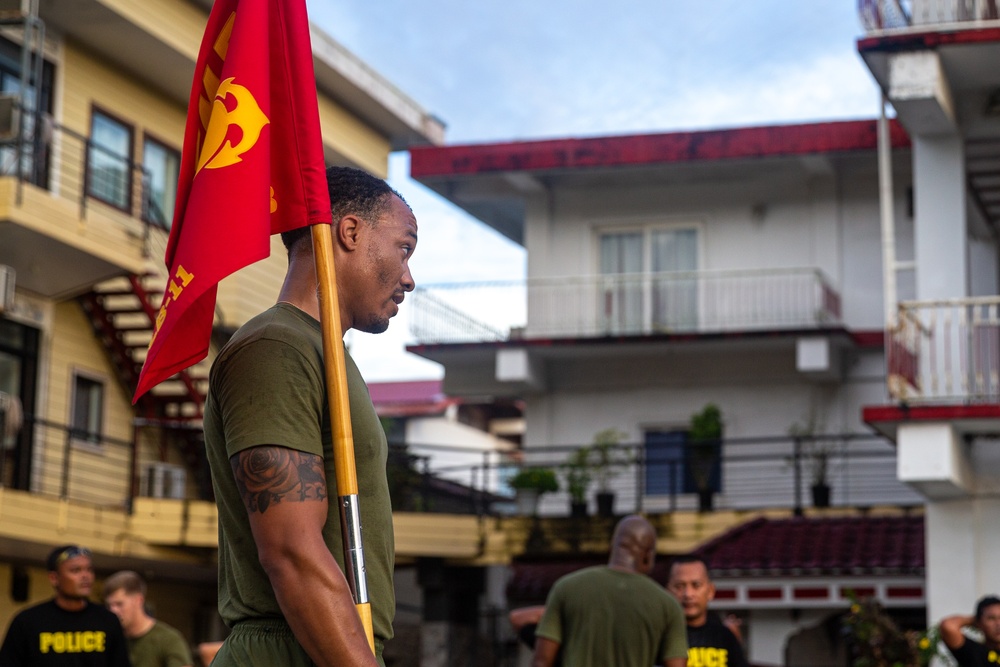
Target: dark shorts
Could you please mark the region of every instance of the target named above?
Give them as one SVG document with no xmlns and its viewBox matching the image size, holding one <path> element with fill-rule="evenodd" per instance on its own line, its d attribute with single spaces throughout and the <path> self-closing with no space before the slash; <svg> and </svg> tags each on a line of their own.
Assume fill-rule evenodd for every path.
<svg viewBox="0 0 1000 667">
<path fill-rule="evenodd" d="M 212 662 L 212 667 L 312 667 L 314 664 L 298 642 L 287 623 L 281 620 L 256 620 L 237 623 Z M 382 643 L 376 640 L 376 656 L 379 664 L 384 666 L 382 655 Z"/>
</svg>

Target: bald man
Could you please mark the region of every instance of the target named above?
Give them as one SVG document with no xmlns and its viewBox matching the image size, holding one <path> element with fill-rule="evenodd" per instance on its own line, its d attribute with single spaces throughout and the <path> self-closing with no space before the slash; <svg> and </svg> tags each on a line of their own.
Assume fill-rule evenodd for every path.
<svg viewBox="0 0 1000 667">
<path fill-rule="evenodd" d="M 608 565 L 586 568 L 562 577 L 554 585 L 548 597 L 544 614 L 537 628 L 533 667 L 552 667 L 559 653 L 564 665 L 575 667 L 648 667 L 653 664 L 668 667 L 686 667 L 687 648 L 684 616 L 678 601 L 648 576 L 654 566 L 656 538 L 655 531 L 648 521 L 635 514 L 622 519 L 615 529 Z"/>
</svg>

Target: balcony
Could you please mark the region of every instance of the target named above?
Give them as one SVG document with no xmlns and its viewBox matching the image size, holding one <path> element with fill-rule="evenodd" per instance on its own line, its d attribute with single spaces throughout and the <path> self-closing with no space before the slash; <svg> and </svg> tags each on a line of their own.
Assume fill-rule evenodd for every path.
<svg viewBox="0 0 1000 667">
<path fill-rule="evenodd" d="M 165 222 L 152 205 L 149 175 L 141 165 L 103 150 L 88 138 L 52 123 L 35 139 L 13 140 L 0 144 L 0 263 L 15 268 L 17 286 L 42 296 L 57 299 L 72 297 L 107 279 L 128 273 L 141 274 L 146 270 L 152 237 L 164 235 Z"/>
<path fill-rule="evenodd" d="M 999 17 L 997 0 L 859 0 L 858 9 L 862 24 L 868 34 L 915 31 L 926 32 L 928 28 L 951 30 L 983 26 L 977 24 L 997 21 Z"/>
<path fill-rule="evenodd" d="M 897 327 L 887 339 L 888 379 L 890 395 L 898 402 L 932 404 L 1000 403 L 1000 295 L 935 301 L 913 301 L 900 303 Z"/>
<path fill-rule="evenodd" d="M 840 325 L 840 297 L 819 270 L 810 268 L 677 272 L 529 279 L 525 281 L 437 285 L 417 289 L 412 296 L 411 331 L 420 344 L 485 343 L 522 339 L 629 337 L 678 334 L 689 335 L 757 331 L 816 329 Z"/>
</svg>

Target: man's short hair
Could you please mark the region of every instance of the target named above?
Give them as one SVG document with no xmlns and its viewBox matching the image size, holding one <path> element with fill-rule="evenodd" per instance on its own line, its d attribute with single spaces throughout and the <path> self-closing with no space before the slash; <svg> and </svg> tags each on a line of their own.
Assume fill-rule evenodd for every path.
<svg viewBox="0 0 1000 667">
<path fill-rule="evenodd" d="M 51 572 L 57 572 L 60 564 L 72 558 L 80 556 L 92 557 L 91 551 L 87 548 L 76 545 L 64 545 L 55 548 L 49 554 L 46 560 L 47 570 Z"/>
<path fill-rule="evenodd" d="M 326 173 L 333 221 L 337 222 L 346 215 L 355 214 L 370 225 L 374 225 L 386 210 L 392 195 L 404 199 L 382 179 L 356 168 L 335 166 L 327 169 Z M 291 250 L 302 238 L 311 238 L 310 228 L 307 226 L 281 233 L 281 237 L 286 249 Z"/>
<path fill-rule="evenodd" d="M 981 620 L 987 609 L 988 608 L 995 605 L 1000 605 L 1000 598 L 993 595 L 987 595 L 980 599 L 977 604 L 976 607 L 975 617 L 977 621 Z"/>
<path fill-rule="evenodd" d="M 674 565 L 680 565 L 701 563 L 705 567 L 706 573 L 710 573 L 710 567 L 707 561 L 702 557 L 695 555 L 680 555 L 672 559 L 670 569 L 672 570 Z"/>
<path fill-rule="evenodd" d="M 130 595 L 141 594 L 145 596 L 147 589 L 146 583 L 138 573 L 128 570 L 124 570 L 115 573 L 107 578 L 104 583 L 103 590 L 104 597 L 107 597 L 120 590 Z"/>
</svg>

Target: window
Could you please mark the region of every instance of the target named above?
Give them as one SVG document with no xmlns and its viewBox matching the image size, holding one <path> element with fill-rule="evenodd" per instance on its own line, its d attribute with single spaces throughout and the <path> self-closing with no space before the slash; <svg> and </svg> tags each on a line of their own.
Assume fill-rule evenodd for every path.
<svg viewBox="0 0 1000 667">
<path fill-rule="evenodd" d="M 143 142 L 144 195 L 144 220 L 168 230 L 173 222 L 174 209 L 180 165 L 180 153 L 147 136 Z"/>
<path fill-rule="evenodd" d="M 715 455 L 711 461 L 700 460 L 693 456 L 687 431 L 675 430 L 671 431 L 648 431 L 645 435 L 645 491 L 647 495 L 673 495 L 699 492 L 698 477 L 706 478 L 708 488 L 717 493 L 721 492 L 721 442 L 708 446 L 715 447 Z"/>
<path fill-rule="evenodd" d="M 73 379 L 73 398 L 71 422 L 71 435 L 75 440 L 99 444 L 102 438 L 104 390 L 103 383 L 99 380 L 77 373 Z"/>
<path fill-rule="evenodd" d="M 21 95 L 21 108 L 34 108 L 37 94 L 37 108 L 42 114 L 42 119 L 50 115 L 52 110 L 52 92 L 54 76 L 54 66 L 49 62 L 43 61 L 42 66 L 40 91 L 34 85 L 22 91 L 21 76 L 21 46 L 0 37 L 0 93 Z M 35 132 L 36 116 L 30 113 L 22 113 L 21 122 L 25 138 L 35 140 L 23 147 L 20 156 L 20 176 L 39 187 L 48 187 L 48 159 L 50 135 L 43 127 L 40 132 Z M 0 168 L 5 176 L 16 174 L 17 162 L 17 151 L 13 145 L 7 144 L 0 148 Z"/>
<path fill-rule="evenodd" d="M 619 232 L 602 233 L 599 240 L 599 270 L 602 280 L 600 297 L 603 329 L 609 333 L 634 334 L 664 331 L 691 330 L 697 327 L 697 276 L 692 273 L 697 270 L 697 231 L 693 228 L 650 227 Z"/>
<path fill-rule="evenodd" d="M 92 113 L 90 141 L 88 150 L 87 179 L 87 191 L 88 195 L 126 212 L 131 211 L 131 177 L 132 129 L 125 124 L 96 109 Z"/>
</svg>

